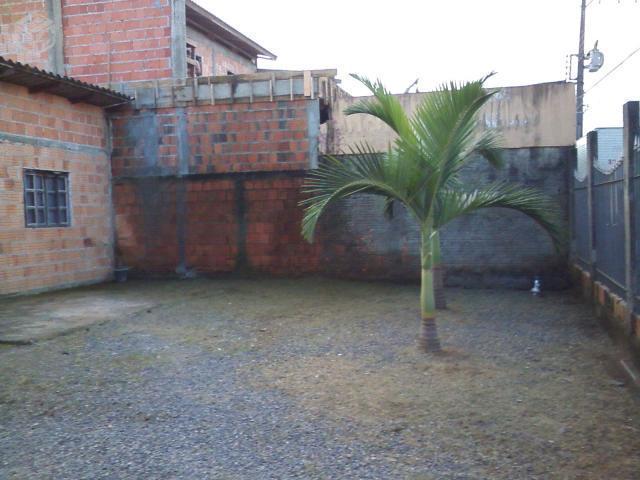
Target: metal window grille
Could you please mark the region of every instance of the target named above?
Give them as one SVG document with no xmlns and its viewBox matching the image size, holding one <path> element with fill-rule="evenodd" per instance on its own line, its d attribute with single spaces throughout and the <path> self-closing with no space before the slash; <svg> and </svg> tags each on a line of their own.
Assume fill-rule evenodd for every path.
<svg viewBox="0 0 640 480">
<path fill-rule="evenodd" d="M 69 202 L 68 173 L 33 170 L 24 170 L 24 189 L 25 223 L 26 227 L 52 227 L 69 226 L 70 222 L 69 215 Z"/>
</svg>

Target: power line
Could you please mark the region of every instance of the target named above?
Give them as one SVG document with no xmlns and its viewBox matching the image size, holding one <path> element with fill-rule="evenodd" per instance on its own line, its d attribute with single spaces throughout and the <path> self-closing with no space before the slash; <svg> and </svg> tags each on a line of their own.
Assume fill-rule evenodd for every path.
<svg viewBox="0 0 640 480">
<path fill-rule="evenodd" d="M 603 81 L 605 79 L 609 76 L 620 67 L 627 61 L 635 54 L 639 51 L 640 51 L 640 47 L 639 47 L 634 50 L 628 55 L 620 62 L 596 82 L 588 89 L 584 92 L 585 94 L 590 91 Z"/>
</svg>

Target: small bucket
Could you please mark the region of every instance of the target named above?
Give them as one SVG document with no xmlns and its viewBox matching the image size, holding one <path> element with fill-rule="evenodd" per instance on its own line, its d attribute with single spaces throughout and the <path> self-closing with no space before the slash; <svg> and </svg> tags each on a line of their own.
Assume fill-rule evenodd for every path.
<svg viewBox="0 0 640 480">
<path fill-rule="evenodd" d="M 114 273 L 115 281 L 119 283 L 127 282 L 129 267 L 117 267 L 114 269 Z"/>
</svg>

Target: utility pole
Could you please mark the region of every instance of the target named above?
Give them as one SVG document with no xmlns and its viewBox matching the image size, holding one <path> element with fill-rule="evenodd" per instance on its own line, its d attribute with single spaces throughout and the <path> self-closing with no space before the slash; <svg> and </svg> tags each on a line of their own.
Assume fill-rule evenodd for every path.
<svg viewBox="0 0 640 480">
<path fill-rule="evenodd" d="M 585 57 L 584 52 L 585 22 L 586 4 L 586 0 L 581 0 L 581 12 L 580 27 L 579 40 L 577 74 L 576 105 L 576 139 L 582 138 L 583 134 L 584 95 L 584 61 Z"/>
</svg>

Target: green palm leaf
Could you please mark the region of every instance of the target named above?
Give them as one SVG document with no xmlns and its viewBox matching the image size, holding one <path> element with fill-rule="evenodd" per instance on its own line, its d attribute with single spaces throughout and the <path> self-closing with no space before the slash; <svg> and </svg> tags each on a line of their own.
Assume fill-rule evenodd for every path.
<svg viewBox="0 0 640 480">
<path fill-rule="evenodd" d="M 463 190 L 441 190 L 438 194 L 437 207 L 434 212 L 434 229 L 438 230 L 457 217 L 482 209 L 491 208 L 504 208 L 514 210 L 525 214 L 541 226 L 550 236 L 556 248 L 560 251 L 564 246 L 565 239 L 561 227 L 561 215 L 556 203 L 548 196 L 535 189 L 514 184 L 502 183 L 495 183 L 488 186 L 467 191 Z"/>
</svg>

